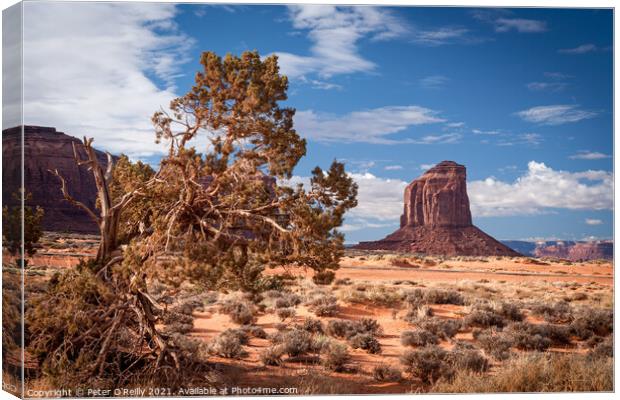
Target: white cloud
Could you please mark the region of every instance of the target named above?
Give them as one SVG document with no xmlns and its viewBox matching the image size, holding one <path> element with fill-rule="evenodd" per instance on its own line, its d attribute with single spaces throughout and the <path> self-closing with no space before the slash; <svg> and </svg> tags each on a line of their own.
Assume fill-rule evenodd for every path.
<svg viewBox="0 0 620 400">
<path fill-rule="evenodd" d="M 597 160 L 602 159 L 611 158 L 611 156 L 603 153 L 598 152 L 584 151 L 579 151 L 578 153 L 570 156 L 569 158 L 572 159 L 593 160 Z"/>
<path fill-rule="evenodd" d="M 399 165 L 388 165 L 384 167 L 384 170 L 390 171 L 401 170 L 403 169 L 403 166 Z"/>
<path fill-rule="evenodd" d="M 526 121 L 546 125 L 558 125 L 568 123 L 577 122 L 584 119 L 592 118 L 598 114 L 593 111 L 579 109 L 577 105 L 550 105 L 548 106 L 539 106 L 517 112 L 517 115 Z"/>
<path fill-rule="evenodd" d="M 301 135 L 322 142 L 363 142 L 381 144 L 414 143 L 423 144 L 453 142 L 458 139 L 454 134 L 434 136 L 430 135 L 417 139 L 409 138 L 401 140 L 392 139 L 387 136 L 406 130 L 413 126 L 441 122 L 445 121 L 437 116 L 437 112 L 424 107 L 414 106 L 390 106 L 373 109 L 353 112 L 341 116 L 330 114 L 318 113 L 312 110 L 300 111 L 295 114 L 295 128 Z"/>
<path fill-rule="evenodd" d="M 544 75 L 548 78 L 558 80 L 564 80 L 569 79 L 574 77 L 571 75 L 559 72 L 545 72 Z"/>
<path fill-rule="evenodd" d="M 450 79 L 442 75 L 431 75 L 433 76 L 428 76 L 421 79 L 419 81 L 420 86 L 429 89 L 438 89 L 443 87 Z"/>
<path fill-rule="evenodd" d="M 599 50 L 597 46 L 593 44 L 583 44 L 574 48 L 570 48 L 562 49 L 558 50 L 558 53 L 567 54 L 583 54 L 596 51 Z"/>
<path fill-rule="evenodd" d="M 511 138 L 507 139 L 508 140 L 498 142 L 498 145 L 502 146 L 503 145 L 527 145 L 536 146 L 543 142 L 543 138 L 540 134 L 534 133 L 521 133 L 523 134 L 516 135 Z"/>
<path fill-rule="evenodd" d="M 292 78 L 300 77 L 308 74 L 315 73 L 324 78 L 340 74 L 346 74 L 358 72 L 369 72 L 375 69 L 375 63 L 366 59 L 359 53 L 358 42 L 362 39 L 367 37 L 373 40 L 387 40 L 401 36 L 408 32 L 407 26 L 389 11 L 383 8 L 371 7 L 350 7 L 326 5 L 291 5 L 289 9 L 289 15 L 295 29 L 308 31 L 308 37 L 312 43 L 309 55 L 304 56 L 286 52 L 276 52 L 282 72 Z"/>
<path fill-rule="evenodd" d="M 421 164 L 420 167 L 421 170 L 425 171 L 430 169 L 436 165 L 434 164 Z"/>
<path fill-rule="evenodd" d="M 592 219 L 588 218 L 584 220 L 587 225 L 600 225 L 604 222 L 602 220 L 598 219 Z"/>
<path fill-rule="evenodd" d="M 485 131 L 478 129 L 472 129 L 472 133 L 473 133 L 477 135 L 485 135 L 494 136 L 499 135 L 502 133 L 498 130 L 491 130 Z"/>
<path fill-rule="evenodd" d="M 507 32 L 513 30 L 523 33 L 536 33 L 543 32 L 547 30 L 546 22 L 538 20 L 525 19 L 515 18 L 498 18 L 495 22 L 495 30 L 498 32 Z"/>
<path fill-rule="evenodd" d="M 95 146 L 118 154 L 122 152 L 135 158 L 148 156 L 165 152 L 163 145 L 154 144 L 154 131 L 149 117 L 161 107 L 166 107 L 176 95 L 173 81 L 180 73 L 180 65 L 187 61 L 186 55 L 193 41 L 178 31 L 173 20 L 177 10 L 174 5 L 159 3 L 48 3 L 30 2 L 24 4 L 26 29 L 24 33 L 24 74 L 29 77 L 24 83 L 25 124 L 54 126 L 72 136 L 91 136 L 95 138 Z"/>
<path fill-rule="evenodd" d="M 503 182 L 491 177 L 481 181 L 475 181 L 468 183 L 468 189 L 473 215 L 478 216 L 501 216 L 534 214 L 548 212 L 555 208 L 568 209 L 581 209 L 600 210 L 613 208 L 613 173 L 605 171 L 597 171 L 571 172 L 555 170 L 542 163 L 531 161 L 525 174 L 511 183 Z"/>
<path fill-rule="evenodd" d="M 568 84 L 564 82 L 531 82 L 526 85 L 529 90 L 534 91 L 548 91 L 555 92 L 560 91 L 566 88 Z"/>
<path fill-rule="evenodd" d="M 414 33 L 413 41 L 420 44 L 431 46 L 437 46 L 450 43 L 456 40 L 461 40 L 468 34 L 469 30 L 464 28 L 454 27 L 443 27 L 433 30 L 419 30 Z"/>
<path fill-rule="evenodd" d="M 463 122 L 449 122 L 451 123 L 446 123 L 446 127 L 451 128 L 461 128 L 465 126 L 466 124 Z"/>
<path fill-rule="evenodd" d="M 390 222 L 397 223 L 403 211 L 403 195 L 407 182 L 397 179 L 381 178 L 367 172 L 365 173 L 348 173 L 358 185 L 358 206 L 351 210 L 347 214 L 347 220 L 356 221 L 356 225 L 364 224 L 364 226 L 370 226 L 367 224 L 384 224 Z M 305 186 L 309 185 L 309 177 L 294 176 L 288 183 L 290 185 L 301 183 Z"/>
</svg>

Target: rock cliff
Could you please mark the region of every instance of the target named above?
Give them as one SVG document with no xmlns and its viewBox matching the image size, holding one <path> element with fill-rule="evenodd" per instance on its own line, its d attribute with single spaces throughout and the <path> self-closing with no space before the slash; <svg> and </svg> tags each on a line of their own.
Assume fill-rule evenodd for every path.
<svg viewBox="0 0 620 400">
<path fill-rule="evenodd" d="M 32 194 L 32 199 L 25 204 L 41 206 L 45 212 L 43 223 L 44 230 L 84 233 L 98 233 L 98 228 L 85 212 L 65 201 L 60 191 L 60 181 L 47 170 L 56 169 L 65 177 L 71 195 L 91 208 L 95 210 L 96 188 L 92 175 L 85 166 L 78 167 L 74 161 L 72 143 L 81 143 L 78 139 L 57 131 L 53 127 L 24 126 L 23 150 L 24 154 L 23 176 L 26 191 Z M 11 195 L 20 188 L 21 148 L 21 126 L 3 130 L 2 141 L 3 163 L 3 204 L 13 206 L 19 204 Z M 102 166 L 107 164 L 105 153 L 97 152 Z M 87 158 L 81 146 L 77 146 L 80 157 Z"/>
<path fill-rule="evenodd" d="M 355 247 L 361 249 L 402 251 L 438 255 L 460 255 L 483 256 L 491 255 L 520 256 L 518 253 L 488 235 L 473 225 L 466 187 L 466 167 L 451 161 L 442 161 L 406 187 L 404 195 L 404 211 L 400 222 L 401 228 L 381 240 L 373 242 L 362 242 Z"/>
</svg>

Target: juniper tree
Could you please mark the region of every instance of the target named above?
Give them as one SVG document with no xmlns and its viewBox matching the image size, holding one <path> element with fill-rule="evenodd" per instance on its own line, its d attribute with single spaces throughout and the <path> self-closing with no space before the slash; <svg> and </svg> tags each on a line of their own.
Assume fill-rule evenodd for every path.
<svg viewBox="0 0 620 400">
<path fill-rule="evenodd" d="M 228 55 L 223 59 L 207 51 L 201 57 L 202 69 L 196 74 L 195 84 L 186 95 L 171 101 L 169 111 L 160 110 L 152 117 L 156 140 L 168 144 L 168 150 L 156 172 L 122 158 L 114 165 L 111 155 L 105 168 L 97 161 L 91 139 L 84 138 L 83 145 L 88 158 L 80 159 L 75 150 L 76 162 L 88 165 L 94 176 L 98 194 L 98 210 L 86 210 L 100 226 L 101 242 L 97 258 L 53 279 L 47 293 L 33 301 L 34 306 L 29 314 L 32 351 L 36 353 L 48 374 L 57 378 L 57 382 L 111 380 L 115 384 L 126 383 L 128 374 L 164 374 L 170 379 L 179 379 L 191 355 L 173 338 L 164 334 L 157 328 L 164 311 L 148 292 L 148 285 L 153 279 L 175 285 L 187 281 L 215 288 L 237 288 L 252 292 L 261 290 L 261 273 L 265 267 L 296 265 L 308 267 L 319 273 L 336 269 L 343 250 L 343 236 L 335 229 L 342 224 L 345 212 L 356 205 L 357 188 L 340 163 L 334 161 L 327 172 L 318 167 L 312 171 L 308 186 L 287 184 L 298 162 L 306 153 L 306 143 L 293 128 L 294 109 L 280 105 L 287 99 L 288 79 L 280 74 L 275 55 L 262 59 L 257 52 L 245 52 L 240 57 Z M 66 183 L 59 173 L 55 172 L 60 179 L 62 191 L 66 199 L 79 207 L 86 207 L 70 196 Z M 80 309 L 79 318 L 71 311 Z"/>
</svg>

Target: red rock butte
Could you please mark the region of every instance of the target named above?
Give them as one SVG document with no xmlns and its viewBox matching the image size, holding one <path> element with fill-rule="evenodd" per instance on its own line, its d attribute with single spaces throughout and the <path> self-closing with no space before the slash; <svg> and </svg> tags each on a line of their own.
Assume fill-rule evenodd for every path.
<svg viewBox="0 0 620 400">
<path fill-rule="evenodd" d="M 482 231 L 473 225 L 466 185 L 466 167 L 451 161 L 442 161 L 409 184 L 404 191 L 404 211 L 401 217 L 399 229 L 381 240 L 370 242 L 360 242 L 355 248 L 360 249 L 401 251 L 433 255 L 506 256 L 519 256 L 521 255 Z"/>
</svg>

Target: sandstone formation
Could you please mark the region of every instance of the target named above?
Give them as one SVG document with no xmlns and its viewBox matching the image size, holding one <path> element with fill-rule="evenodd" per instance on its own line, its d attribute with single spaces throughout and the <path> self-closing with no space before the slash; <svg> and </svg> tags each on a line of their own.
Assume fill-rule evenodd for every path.
<svg viewBox="0 0 620 400">
<path fill-rule="evenodd" d="M 557 242 L 551 245 L 538 245 L 534 251 L 535 257 L 547 257 L 560 258 L 575 261 L 582 261 L 598 259 L 613 260 L 613 241 L 591 241 L 589 242 Z"/>
<path fill-rule="evenodd" d="M 482 256 L 492 255 L 511 256 L 520 256 L 518 253 L 488 235 L 473 225 L 466 188 L 466 168 L 452 161 L 443 161 L 406 186 L 404 197 L 404 212 L 401 218 L 399 229 L 382 240 L 371 242 L 362 242 L 355 248 L 362 249 L 402 251 L 438 255 L 459 255 Z"/>
<path fill-rule="evenodd" d="M 56 169 L 65 177 L 71 195 L 94 210 L 96 197 L 96 188 L 92 175 L 85 166 L 78 167 L 74 161 L 72 143 L 81 144 L 78 139 L 57 131 L 53 127 L 24 126 L 24 141 L 23 146 L 24 156 L 23 175 L 26 191 L 32 194 L 32 199 L 25 204 L 41 206 L 45 212 L 43 223 L 44 230 L 84 233 L 98 233 L 98 228 L 85 212 L 65 201 L 60 191 L 60 181 L 47 170 Z M 14 206 L 19 203 L 11 195 L 20 188 L 21 174 L 21 151 L 20 147 L 21 135 L 21 126 L 3 130 L 2 141 L 3 163 L 3 205 Z M 102 165 L 108 164 L 104 152 L 97 152 Z M 77 146 L 79 154 L 83 159 L 87 157 L 81 146 Z"/>
</svg>

